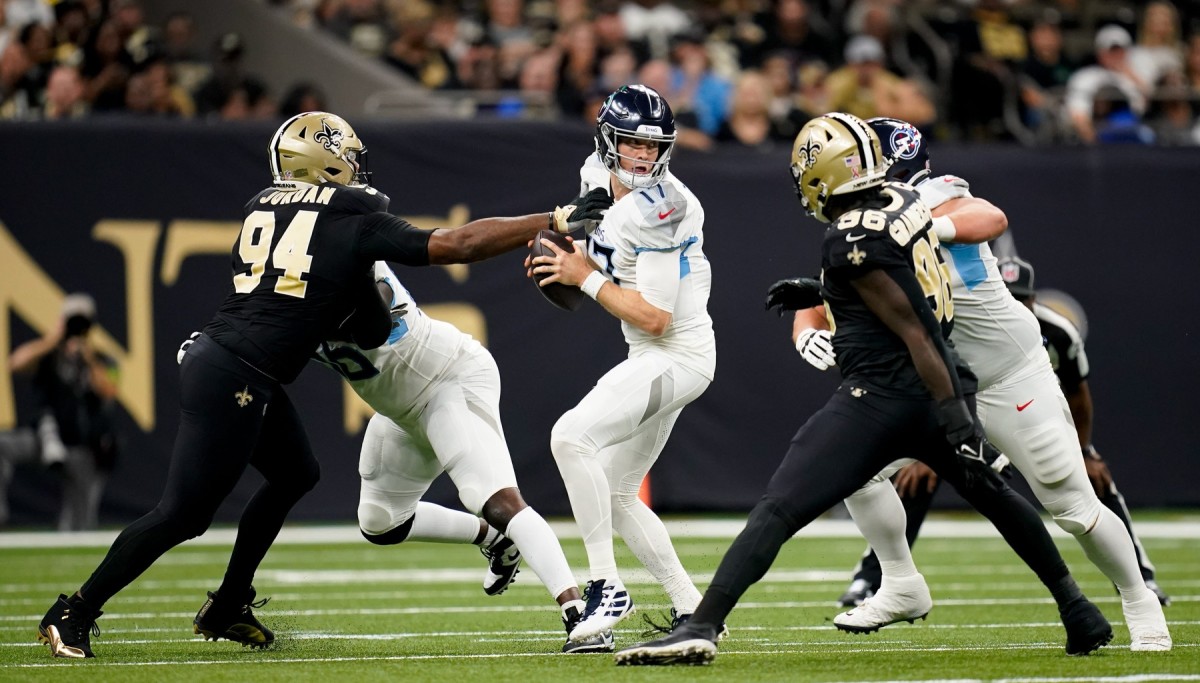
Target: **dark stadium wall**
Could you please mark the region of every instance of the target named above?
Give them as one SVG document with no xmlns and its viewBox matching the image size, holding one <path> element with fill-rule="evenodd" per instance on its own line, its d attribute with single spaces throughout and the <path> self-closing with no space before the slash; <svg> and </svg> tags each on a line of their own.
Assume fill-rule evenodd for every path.
<svg viewBox="0 0 1200 683">
<path fill-rule="evenodd" d="M 271 125 L 185 125 L 115 119 L 78 124 L 0 125 L 0 145 L 13 163 L 0 196 L 0 356 L 54 324 L 63 293 L 84 289 L 97 297 L 102 345 L 123 361 L 124 446 L 105 498 L 105 521 L 129 519 L 153 507 L 165 475 L 178 418 L 175 350 L 190 332 L 203 326 L 230 289 L 229 253 L 245 201 L 270 181 L 265 151 Z M 1006 209 L 1021 255 L 1036 265 L 1039 285 L 1069 292 L 1087 309 L 1096 417 L 1095 440 L 1131 506 L 1200 505 L 1200 489 L 1190 484 L 1197 432 L 1190 391 L 1200 374 L 1196 343 L 1200 297 L 1192 261 L 1200 249 L 1190 190 L 1200 172 L 1200 152 L 1133 147 L 1028 150 L 1012 147 L 935 148 L 935 171 L 965 176 L 975 192 Z M 792 435 L 837 385 L 837 375 L 810 369 L 790 346 L 790 322 L 763 310 L 764 291 L 776 279 L 818 272 L 821 226 L 804 217 L 790 187 L 786 148 L 769 152 L 723 149 L 710 153 L 678 151 L 671 168 L 705 202 L 707 251 L 715 275 L 711 305 L 719 348 L 716 380 L 703 397 L 685 410 L 652 476 L 654 505 L 663 511 L 745 511 L 756 501 Z M 466 267 L 399 270 L 419 303 L 484 339 L 498 361 L 503 381 L 502 413 L 525 499 L 549 514 L 568 513 L 566 496 L 547 445 L 551 426 L 626 352 L 618 325 L 594 304 L 569 314 L 549 306 L 524 276 L 521 252 Z M 591 150 L 590 130 L 580 125 L 471 122 L 361 125 L 377 187 L 391 195 L 391 210 L 423 227 L 459 224 L 471 218 L 547 211 L 578 193 L 578 166 Z M 351 521 L 357 508 L 357 451 L 365 414 L 329 370 L 312 366 L 291 389 L 323 466 L 322 484 L 298 505 L 293 518 Z M 11 489 L 15 523 L 49 523 L 57 506 L 57 483 L 49 474 L 26 468 Z M 31 418 L 28 381 L 0 378 L 0 430 Z M 232 520 L 258 483 L 251 471 L 222 509 L 220 519 Z M 430 492 L 433 500 L 456 505 L 454 490 L 443 477 Z"/>
</svg>

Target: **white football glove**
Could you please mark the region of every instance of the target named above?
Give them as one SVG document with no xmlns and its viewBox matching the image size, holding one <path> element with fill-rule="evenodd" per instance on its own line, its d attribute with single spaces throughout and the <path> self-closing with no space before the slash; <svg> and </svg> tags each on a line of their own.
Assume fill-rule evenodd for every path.
<svg viewBox="0 0 1200 683">
<path fill-rule="evenodd" d="M 177 353 L 177 364 L 181 364 L 183 359 L 189 348 L 195 341 L 200 336 L 201 332 L 195 330 L 189 337 L 189 338 L 182 343 Z"/>
<path fill-rule="evenodd" d="M 831 340 L 831 333 L 827 330 L 821 330 L 814 328 L 809 328 L 799 334 L 796 344 L 796 349 L 809 364 L 819 370 L 824 371 L 836 365 L 836 359 Z"/>
</svg>

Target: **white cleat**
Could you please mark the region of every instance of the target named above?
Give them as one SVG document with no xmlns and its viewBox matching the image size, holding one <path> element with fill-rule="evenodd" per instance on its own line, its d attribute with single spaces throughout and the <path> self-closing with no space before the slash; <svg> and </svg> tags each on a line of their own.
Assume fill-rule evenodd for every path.
<svg viewBox="0 0 1200 683">
<path fill-rule="evenodd" d="M 834 624 L 838 630 L 854 633 L 871 633 L 889 625 L 902 621 L 912 623 L 918 619 L 924 619 L 931 609 L 933 604 L 930 593 L 923 576 L 918 574 L 902 579 L 893 579 L 885 578 L 879 591 L 873 596 L 864 600 L 860 605 L 835 617 Z"/>
<path fill-rule="evenodd" d="M 581 621 L 569 634 L 568 641 L 575 642 L 589 640 L 606 631 L 610 631 L 620 622 L 634 612 L 634 606 L 628 592 L 620 581 L 599 579 L 588 582 L 585 592 L 587 596 L 587 605 Z"/>
<path fill-rule="evenodd" d="M 1122 598 L 1124 615 L 1131 639 L 1130 650 L 1134 652 L 1158 652 L 1171 651 L 1173 644 L 1159 598 L 1147 587 L 1135 600 L 1126 600 L 1123 594 Z"/>
</svg>

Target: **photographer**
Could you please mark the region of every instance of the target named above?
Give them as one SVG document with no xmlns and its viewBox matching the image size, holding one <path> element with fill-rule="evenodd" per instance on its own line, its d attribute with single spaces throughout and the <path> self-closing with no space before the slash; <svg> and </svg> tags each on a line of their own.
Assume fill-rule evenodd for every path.
<svg viewBox="0 0 1200 683">
<path fill-rule="evenodd" d="M 13 374 L 31 374 L 36 398 L 36 429 L 18 430 L 3 440 L 10 463 L 39 457 L 43 465 L 60 468 L 64 482 L 62 506 L 58 523 L 59 530 L 79 530 L 95 528 L 98 522 L 98 511 L 105 484 L 115 461 L 117 445 L 113 415 L 115 403 L 117 370 L 115 362 L 95 349 L 88 337 L 97 313 L 94 301 L 88 294 L 76 293 L 65 297 L 60 321 L 54 330 L 42 338 L 28 342 L 14 349 L 10 358 L 10 368 Z"/>
</svg>

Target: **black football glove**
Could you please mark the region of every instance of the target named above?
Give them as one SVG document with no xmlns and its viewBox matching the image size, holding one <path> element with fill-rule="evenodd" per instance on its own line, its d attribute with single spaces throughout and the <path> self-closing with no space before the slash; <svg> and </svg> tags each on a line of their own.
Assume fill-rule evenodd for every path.
<svg viewBox="0 0 1200 683">
<path fill-rule="evenodd" d="M 965 400 L 961 398 L 949 398 L 938 403 L 936 411 L 939 424 L 944 428 L 947 440 L 954 450 L 960 464 L 963 468 L 968 485 L 973 486 L 990 479 L 995 479 L 997 474 L 1002 474 L 1007 478 L 1011 478 L 1012 473 L 1006 469 L 1009 463 L 1008 458 L 991 444 L 984 435 L 982 429 L 971 414 Z"/>
<path fill-rule="evenodd" d="M 553 211 L 555 229 L 561 233 L 570 233 L 581 229 L 592 230 L 603 220 L 604 212 L 613 205 L 613 197 L 603 188 L 595 188 L 566 205 L 558 207 Z"/>
<path fill-rule="evenodd" d="M 769 289 L 765 304 L 767 310 L 778 307 L 778 314 L 782 317 L 785 311 L 802 310 L 815 307 L 823 304 L 820 281 L 812 278 L 794 278 L 775 282 Z"/>
</svg>

